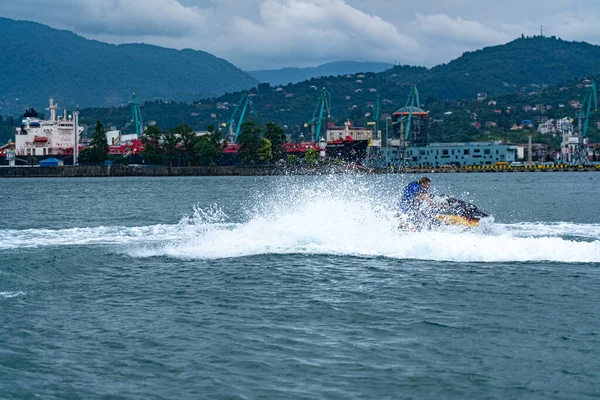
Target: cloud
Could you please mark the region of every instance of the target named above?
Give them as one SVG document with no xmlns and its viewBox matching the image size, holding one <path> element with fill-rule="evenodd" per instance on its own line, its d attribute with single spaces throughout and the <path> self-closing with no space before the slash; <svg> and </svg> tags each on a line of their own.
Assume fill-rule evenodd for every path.
<svg viewBox="0 0 600 400">
<path fill-rule="evenodd" d="M 186 7 L 176 0 L 106 0 L 102 1 L 92 0 L 76 0 L 79 15 L 89 15 L 94 16 L 79 27 L 80 32 L 93 33 L 105 33 L 117 35 L 128 34 L 144 35 L 149 34 L 159 34 L 163 36 L 181 37 L 192 32 L 195 28 L 204 24 L 204 19 L 200 9 L 196 7 Z"/>
<path fill-rule="evenodd" d="M 583 17 L 566 17 L 558 21 L 555 25 L 551 26 L 549 30 L 551 34 L 561 37 L 574 38 L 583 41 L 588 41 L 592 43 L 596 42 L 597 43 L 600 36 L 600 18 L 596 16 L 585 16 Z"/>
<path fill-rule="evenodd" d="M 289 59 L 291 65 L 313 65 L 315 59 L 322 61 L 330 61 L 343 59 L 393 61 L 404 55 L 412 59 L 421 52 L 419 43 L 413 38 L 405 34 L 400 33 L 394 25 L 377 16 L 368 14 L 350 6 L 344 0 L 265 0 L 260 4 L 258 21 L 253 21 L 247 18 L 237 17 L 233 18 L 231 25 L 226 28 L 220 44 L 230 52 L 248 56 L 253 55 L 266 66 L 279 58 Z"/>
<path fill-rule="evenodd" d="M 0 12 L 4 11 L 4 15 L 19 19 L 32 19 L 54 27 L 72 30 L 83 35 L 92 35 L 117 36 L 128 35 L 143 36 L 148 35 L 170 37 L 175 38 L 189 35 L 194 29 L 204 24 L 204 18 L 201 10 L 197 7 L 186 7 L 176 0 L 55 0 L 50 8 L 47 1 L 39 0 L 25 0 L 21 2 L 16 2 L 9 0 L 7 4 L 0 6 Z M 23 13 L 23 9 L 27 9 L 27 13 Z"/>
<path fill-rule="evenodd" d="M 465 44 L 490 45 L 504 43 L 514 38 L 501 31 L 498 31 L 484 25 L 478 21 L 474 20 L 467 20 L 459 17 L 452 18 L 444 14 L 426 15 L 418 13 L 414 22 L 416 29 L 421 33 L 428 36 L 433 36 L 445 41 L 451 41 Z"/>
<path fill-rule="evenodd" d="M 245 69 L 276 68 L 284 66 L 309 66 L 335 60 L 367 60 L 406 63 L 430 66 L 449 61 L 465 52 L 507 42 L 521 35 L 537 35 L 542 24 L 546 35 L 556 35 L 566 40 L 583 40 L 600 45 L 600 10 L 596 0 L 581 0 L 573 4 L 559 0 L 484 2 L 480 0 L 429 1 L 355 0 L 21 0 L 0 0 L 0 16 L 37 21 L 58 28 L 71 30 L 88 38 L 115 43 L 142 42 L 173 48 L 190 48 L 207 51 L 228 60 Z"/>
</svg>

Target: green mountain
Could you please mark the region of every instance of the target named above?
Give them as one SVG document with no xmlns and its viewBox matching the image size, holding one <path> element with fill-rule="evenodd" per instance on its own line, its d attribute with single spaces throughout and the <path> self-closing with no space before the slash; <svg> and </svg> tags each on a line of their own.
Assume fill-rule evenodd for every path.
<svg viewBox="0 0 600 400">
<path fill-rule="evenodd" d="M 571 42 L 551 37 L 528 37 L 523 37 L 503 45 L 495 46 L 472 52 L 467 52 L 457 59 L 429 70 L 417 81 L 420 91 L 441 100 L 449 99 L 453 100 L 475 98 L 477 93 L 484 92 L 490 95 L 521 91 L 527 93 L 537 91 L 541 87 L 558 83 L 576 77 L 600 73 L 600 47 L 583 42 Z"/>
<path fill-rule="evenodd" d="M 105 106 L 127 103 L 134 91 L 140 100 L 147 100 L 158 98 L 181 101 L 188 101 L 244 89 L 256 85 L 256 80 L 230 63 L 205 52 L 187 49 L 181 51 L 143 44 L 114 45 L 86 39 L 68 31 L 55 29 L 37 23 L 0 18 L 0 100 L 0 114 L 19 114 L 26 107 L 47 107 L 48 98 L 52 96 L 61 105 L 72 109 L 76 106 Z"/>
<path fill-rule="evenodd" d="M 379 62 L 336 61 L 324 64 L 315 67 L 299 68 L 285 68 L 273 70 L 264 70 L 246 71 L 260 82 L 266 82 L 272 85 L 284 85 L 290 83 L 295 83 L 314 78 L 325 76 L 333 76 L 349 74 L 353 74 L 361 72 L 381 72 L 391 68 L 394 64 Z"/>
</svg>

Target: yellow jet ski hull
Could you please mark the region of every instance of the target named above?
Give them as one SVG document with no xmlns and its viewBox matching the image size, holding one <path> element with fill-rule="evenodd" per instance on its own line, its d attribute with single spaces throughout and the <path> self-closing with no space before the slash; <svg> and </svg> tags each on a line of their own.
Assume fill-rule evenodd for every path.
<svg viewBox="0 0 600 400">
<path fill-rule="evenodd" d="M 472 227 L 477 227 L 479 223 L 479 220 L 475 220 L 466 218 L 462 216 L 454 215 L 439 215 L 435 217 L 435 218 L 444 224 L 449 225 L 454 225 L 467 227 L 471 228 Z"/>
</svg>

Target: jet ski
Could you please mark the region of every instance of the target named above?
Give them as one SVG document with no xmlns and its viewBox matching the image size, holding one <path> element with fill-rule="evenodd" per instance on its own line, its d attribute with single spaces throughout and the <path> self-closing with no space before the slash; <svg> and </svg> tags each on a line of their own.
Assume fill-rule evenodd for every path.
<svg viewBox="0 0 600 400">
<path fill-rule="evenodd" d="M 438 228 L 444 226 L 454 226 L 466 228 L 472 228 L 477 227 L 482 219 L 489 216 L 475 205 L 458 199 L 442 195 L 431 196 L 432 200 L 438 205 L 433 207 L 428 205 L 408 212 L 401 212 L 400 216 L 402 220 L 401 227 L 411 230 L 426 230 Z"/>
<path fill-rule="evenodd" d="M 467 227 L 469 228 L 478 226 L 480 220 L 489 216 L 475 205 L 455 198 L 444 196 L 437 196 L 432 199 L 440 205 L 434 217 L 438 221 L 445 225 L 455 225 Z"/>
</svg>

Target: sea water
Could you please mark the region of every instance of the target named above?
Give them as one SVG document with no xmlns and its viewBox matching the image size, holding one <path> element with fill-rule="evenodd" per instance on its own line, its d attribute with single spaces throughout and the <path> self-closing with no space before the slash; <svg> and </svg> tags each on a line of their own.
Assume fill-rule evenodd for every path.
<svg viewBox="0 0 600 400">
<path fill-rule="evenodd" d="M 600 293 L 600 216 L 595 200 L 600 190 L 600 173 L 547 173 L 431 174 L 432 190 L 474 203 L 492 216 L 473 230 L 451 227 L 415 232 L 399 229 L 396 206 L 404 185 L 420 176 L 396 175 L 362 175 L 251 177 L 12 179 L 0 180 L 0 198 L 3 209 L 0 237 L 0 398 L 374 398 L 591 398 L 600 396 Z"/>
</svg>

